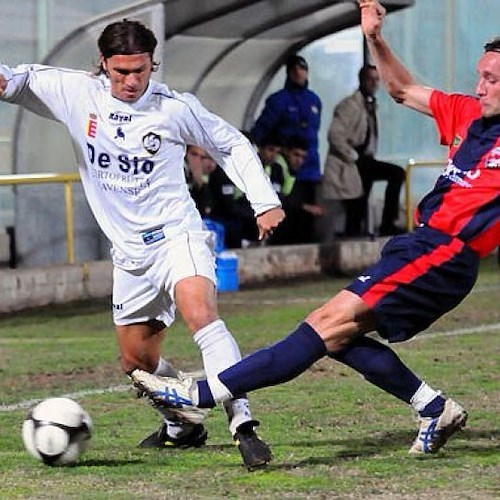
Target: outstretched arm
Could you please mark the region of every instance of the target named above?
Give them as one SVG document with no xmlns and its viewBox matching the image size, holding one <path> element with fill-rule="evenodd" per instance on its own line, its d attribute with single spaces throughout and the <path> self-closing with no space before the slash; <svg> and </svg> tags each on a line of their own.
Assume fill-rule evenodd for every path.
<svg viewBox="0 0 500 500">
<path fill-rule="evenodd" d="M 425 114 L 432 115 L 429 104 L 432 89 L 419 84 L 394 54 L 382 36 L 381 32 L 386 10 L 377 0 L 357 0 L 361 11 L 361 26 L 367 42 L 368 48 L 386 89 L 395 101 Z"/>
</svg>

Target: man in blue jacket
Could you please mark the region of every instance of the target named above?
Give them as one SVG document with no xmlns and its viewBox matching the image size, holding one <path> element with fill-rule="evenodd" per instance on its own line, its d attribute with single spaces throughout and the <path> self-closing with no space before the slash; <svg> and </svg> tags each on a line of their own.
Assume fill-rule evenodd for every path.
<svg viewBox="0 0 500 500">
<path fill-rule="evenodd" d="M 251 131 L 251 136 L 255 143 L 260 144 L 268 135 L 279 135 L 282 144 L 286 144 L 289 138 L 298 136 L 304 139 L 309 146 L 307 156 L 304 163 L 296 177 L 296 183 L 303 184 L 302 188 L 306 199 L 306 203 L 316 204 L 316 192 L 321 176 L 318 148 L 318 133 L 320 124 L 322 104 L 319 96 L 308 88 L 308 64 L 302 56 L 293 55 L 288 58 L 286 65 L 287 78 L 283 89 L 274 93 L 267 98 L 264 109 Z M 309 241 L 303 241 L 306 243 L 314 240 L 313 229 L 315 221 L 311 220 Z"/>
</svg>

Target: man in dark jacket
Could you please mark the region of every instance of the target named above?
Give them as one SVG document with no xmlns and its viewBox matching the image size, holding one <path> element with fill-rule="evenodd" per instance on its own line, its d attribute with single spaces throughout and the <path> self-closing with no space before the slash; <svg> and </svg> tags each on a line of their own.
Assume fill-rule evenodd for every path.
<svg viewBox="0 0 500 500">
<path fill-rule="evenodd" d="M 282 144 L 286 144 L 291 137 L 301 137 L 308 145 L 307 156 L 296 178 L 296 183 L 300 185 L 305 197 L 304 202 L 311 204 L 316 204 L 316 191 L 321 179 L 321 174 L 318 149 L 318 133 L 320 124 L 322 105 L 319 96 L 308 88 L 308 64 L 302 56 L 292 54 L 286 62 L 286 70 L 287 76 L 284 88 L 268 97 L 263 110 L 251 131 L 252 138 L 256 144 L 261 143 L 264 138 L 272 134 L 278 134 Z"/>
</svg>

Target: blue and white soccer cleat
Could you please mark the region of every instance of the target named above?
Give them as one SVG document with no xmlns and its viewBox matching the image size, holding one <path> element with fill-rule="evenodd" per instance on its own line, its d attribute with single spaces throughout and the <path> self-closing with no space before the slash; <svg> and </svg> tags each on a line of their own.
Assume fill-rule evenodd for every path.
<svg viewBox="0 0 500 500">
<path fill-rule="evenodd" d="M 155 407 L 164 408 L 168 408 L 183 421 L 197 424 L 202 422 L 206 417 L 210 410 L 196 407 L 192 399 L 192 393 L 196 388 L 196 382 L 190 377 L 184 377 L 180 379 L 155 375 L 140 369 L 135 369 L 129 375 L 135 387 L 144 393 Z"/>
<path fill-rule="evenodd" d="M 467 419 L 467 412 L 457 403 L 451 399 L 447 399 L 443 411 L 439 417 L 419 417 L 420 425 L 418 435 L 409 451 L 410 454 L 425 454 L 434 453 L 444 446 L 448 439 L 457 431 L 465 427 Z"/>
</svg>

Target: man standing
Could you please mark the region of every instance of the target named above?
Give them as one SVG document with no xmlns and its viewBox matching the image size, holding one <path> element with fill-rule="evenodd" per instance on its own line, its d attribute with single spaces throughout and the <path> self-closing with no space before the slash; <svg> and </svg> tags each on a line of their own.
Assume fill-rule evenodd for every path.
<svg viewBox="0 0 500 500">
<path fill-rule="evenodd" d="M 292 137 L 301 137 L 308 145 L 307 156 L 294 182 L 300 184 L 307 204 L 316 204 L 317 198 L 317 189 L 321 180 L 318 146 L 318 133 L 320 126 L 322 105 L 319 96 L 308 88 L 308 65 L 305 59 L 299 55 L 292 55 L 286 61 L 286 79 L 284 88 L 268 97 L 263 110 L 251 131 L 252 138 L 256 144 L 261 143 L 265 137 L 273 134 L 279 137 L 281 144 L 287 144 Z M 306 226 L 309 230 L 306 243 L 314 241 L 314 217 L 310 216 Z"/>
<path fill-rule="evenodd" d="M 20 105 L 40 115 L 63 123 L 70 133 L 86 198 L 100 227 L 112 243 L 113 275 L 113 312 L 123 371 L 129 373 L 138 368 L 161 375 L 176 374 L 160 353 L 166 327 L 171 324 L 178 309 L 200 350 L 207 375 L 215 374 L 239 360 L 241 356 L 235 340 L 218 314 L 214 255 L 211 232 L 204 229 L 201 218 L 189 193 L 185 177 L 184 160 L 187 145 L 196 145 L 206 150 L 246 194 L 255 213 L 260 238 L 264 237 L 278 225 L 284 215 L 279 202 L 250 143 L 240 132 L 204 108 L 193 95 L 178 93 L 150 78 L 158 64 L 153 60 L 157 41 L 152 31 L 139 22 L 126 19 L 106 26 L 98 39 L 100 64 L 96 75 L 81 71 L 37 65 L 0 66 L 0 97 L 5 101 Z M 251 469 L 263 466 L 271 459 L 270 449 L 257 436 L 246 396 L 241 394 L 226 404 L 230 432 L 238 444 L 246 466 Z M 142 446 L 199 445 L 207 438 L 201 422 L 205 413 L 196 411 L 168 410 L 158 407 L 164 419 L 161 429 L 144 440 Z M 172 412 L 180 421 L 172 421 Z"/>
<path fill-rule="evenodd" d="M 460 404 L 431 387 L 408 368 L 388 345 L 365 335 L 374 330 L 389 342 L 406 341 L 425 329 L 443 315 L 458 305 L 470 292 L 476 281 L 480 259 L 495 250 L 500 242 L 500 36 L 488 43 L 477 65 L 476 97 L 447 93 L 419 84 L 394 55 L 380 32 L 386 11 L 377 0 L 358 0 L 361 10 L 363 31 L 385 87 L 397 102 L 432 117 L 437 125 L 442 143 L 449 148 L 448 163 L 432 190 L 421 200 L 416 214 L 417 227 L 411 232 L 393 237 L 385 246 L 380 260 L 323 305 L 308 315 L 296 330 L 279 342 L 250 355 L 218 375 L 196 383 L 154 377 L 138 371 L 131 374 L 137 385 L 152 394 L 161 387 L 163 391 L 176 391 L 184 408 L 196 403 L 201 407 L 211 407 L 233 395 L 288 381 L 299 375 L 319 359 L 327 355 L 359 372 L 366 380 L 411 406 L 419 415 L 419 432 L 410 449 L 411 454 L 434 453 L 444 446 L 449 437 L 465 425 L 468 415 Z M 172 405 L 156 391 L 158 404 Z"/>
<path fill-rule="evenodd" d="M 399 166 L 375 159 L 378 146 L 378 126 L 376 110 L 377 106 L 375 95 L 379 86 L 379 75 L 376 67 L 372 65 L 364 65 L 358 73 L 359 87 L 354 93 L 340 101 L 334 109 L 332 122 L 328 133 L 329 151 L 325 165 L 322 184 L 323 198 L 327 200 L 342 200 L 346 213 L 345 236 L 356 236 L 369 231 L 367 212 L 369 195 L 374 181 L 382 180 L 387 181 L 381 225 L 378 231 L 381 236 L 394 235 L 399 231 L 395 223 L 399 215 L 399 200 L 401 187 L 405 179 L 405 171 Z"/>
</svg>

